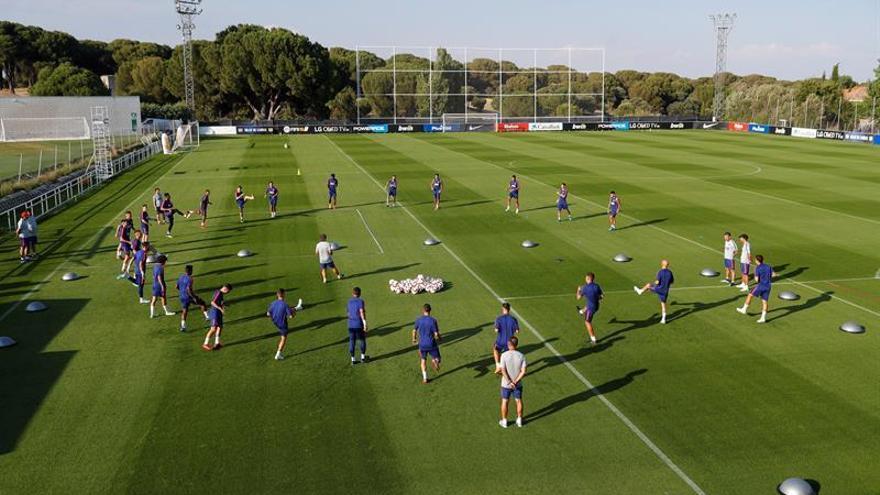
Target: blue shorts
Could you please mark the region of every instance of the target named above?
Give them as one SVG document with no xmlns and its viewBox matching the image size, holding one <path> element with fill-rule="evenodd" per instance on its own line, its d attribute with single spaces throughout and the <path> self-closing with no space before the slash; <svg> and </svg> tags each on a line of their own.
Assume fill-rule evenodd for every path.
<svg viewBox="0 0 880 495">
<path fill-rule="evenodd" d="M 494 345 L 494 349 L 500 353 L 502 353 L 508 350 L 507 348 L 507 344 L 496 341 Z"/>
<path fill-rule="evenodd" d="M 598 311 L 598 309 L 586 308 L 585 307 L 584 313 L 583 313 L 585 321 L 591 323 L 593 318 Z"/>
<path fill-rule="evenodd" d="M 216 327 L 223 328 L 223 314 L 217 310 L 215 308 L 210 315 L 211 327 Z"/>
<path fill-rule="evenodd" d="M 142 234 L 147 235 L 149 234 L 149 224 L 145 224 L 143 222 L 140 226 L 140 231 L 141 229 Z"/>
<path fill-rule="evenodd" d="M 668 296 L 668 292 L 657 292 L 656 290 L 654 291 L 658 298 L 660 302 L 665 303 L 667 300 Z"/>
<path fill-rule="evenodd" d="M 328 191 L 328 197 L 331 199 L 333 199 L 337 197 L 337 193 L 335 190 L 332 190 Z"/>
<path fill-rule="evenodd" d="M 319 263 L 321 269 L 328 269 L 335 268 L 335 263 L 332 261 L 325 263 Z"/>
<path fill-rule="evenodd" d="M 32 249 L 36 247 L 37 241 L 37 237 L 35 236 L 31 236 L 33 237 L 27 237 L 26 240 L 27 246 Z"/>
<path fill-rule="evenodd" d="M 749 275 L 751 274 L 750 269 L 750 264 L 748 263 L 741 263 L 741 273 L 744 275 Z"/>
<path fill-rule="evenodd" d="M 390 196 L 397 196 L 397 188 L 393 187 L 387 190 L 387 195 Z"/>
<path fill-rule="evenodd" d="M 183 310 L 188 310 L 190 305 L 194 302 L 191 298 L 186 297 L 182 297 L 179 299 L 180 303 Z"/>
<path fill-rule="evenodd" d="M 287 326 L 283 327 L 284 328 L 275 326 L 277 329 L 280 335 L 280 336 L 285 337 L 288 335 L 289 330 Z"/>
<path fill-rule="evenodd" d="M 560 201 L 557 201 L 557 209 L 560 210 L 569 209 L 567 201 L 562 200 L 558 200 Z"/>
<path fill-rule="evenodd" d="M 426 359 L 427 355 L 431 356 L 433 360 L 440 361 L 441 359 L 439 348 L 437 345 L 430 348 L 419 348 L 419 352 L 422 359 Z"/>
<path fill-rule="evenodd" d="M 510 191 L 509 194 L 509 198 L 514 199 L 518 199 L 519 195 L 519 192 L 517 191 Z"/>
<path fill-rule="evenodd" d="M 135 271 L 135 275 L 134 279 L 136 284 L 139 286 L 143 286 L 145 282 L 143 274 L 137 271 Z"/>
<path fill-rule="evenodd" d="M 522 399 L 522 389 L 523 391 L 522 383 L 518 383 L 514 389 L 507 388 L 505 387 L 501 387 L 501 399 L 508 400 L 512 396 L 516 399 Z"/>
<path fill-rule="evenodd" d="M 236 202 L 238 206 L 239 209 L 243 209 L 245 205 L 245 201 L 243 200 L 236 200 Z"/>
<path fill-rule="evenodd" d="M 270 206 L 276 206 L 277 204 L 278 199 L 277 196 L 270 196 L 268 199 Z"/>
<path fill-rule="evenodd" d="M 441 191 L 434 190 L 433 193 L 434 200 L 435 199 L 440 199 L 441 193 Z"/>
<path fill-rule="evenodd" d="M 725 269 L 731 269 L 731 270 L 735 268 L 735 265 L 734 260 L 730 259 L 724 259 L 724 265 Z"/>
<path fill-rule="evenodd" d="M 152 288 L 152 295 L 155 297 L 164 297 L 165 295 L 165 291 L 163 287 L 155 285 L 153 285 Z"/>
<path fill-rule="evenodd" d="M 130 243 L 122 243 L 122 241 L 119 245 L 119 249 L 124 252 L 127 253 L 131 253 L 132 249 L 132 247 Z"/>
<path fill-rule="evenodd" d="M 608 214 L 612 217 L 616 217 L 618 214 L 618 209 L 614 208 L 613 208 L 609 210 Z"/>
<path fill-rule="evenodd" d="M 752 289 L 751 294 L 754 297 L 759 297 L 766 302 L 769 298 L 771 290 L 770 287 L 762 287 L 761 285 L 757 285 Z"/>
</svg>

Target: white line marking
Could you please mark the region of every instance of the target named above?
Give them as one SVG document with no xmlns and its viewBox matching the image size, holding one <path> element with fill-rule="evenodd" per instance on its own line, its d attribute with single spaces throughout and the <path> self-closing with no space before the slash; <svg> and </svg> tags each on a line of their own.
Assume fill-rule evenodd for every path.
<svg viewBox="0 0 880 495">
<path fill-rule="evenodd" d="M 378 248 L 380 252 L 380 254 L 384 254 L 384 251 L 382 247 L 377 238 L 365 219 L 360 210 L 356 208 L 355 210 L 361 220 L 367 231 L 370 235 Z"/>
<path fill-rule="evenodd" d="M 668 235 L 715 253 L 720 251 L 716 249 L 701 243 L 674 233 L 652 224 L 647 224 L 643 226 L 665 233 Z M 429 143 L 451 153 L 459 154 L 475 161 L 482 162 L 504 171 L 511 172 L 511 170 L 494 163 L 474 157 L 458 151 L 453 150 L 427 140 L 422 140 L 419 142 Z M 873 311 L 846 300 L 837 296 L 832 296 L 832 298 L 840 301 L 873 314 L 878 314 Z M 553 186 L 524 174 L 518 172 L 518 176 L 555 190 Z M 605 209 L 604 205 L 591 201 L 573 194 L 569 193 L 570 196 L 586 203 L 594 205 L 603 210 Z M 645 222 L 633 216 L 621 213 L 619 216 L 631 219 L 639 223 L 645 223 Z M 410 139 L 416 139 L 409 136 Z M 874 221 L 868 219 L 863 220 Z"/>
<path fill-rule="evenodd" d="M 554 354 L 578 380 L 582 382 L 587 388 L 594 395 L 616 416 L 668 467 L 698 495 L 705 495 L 704 491 L 685 473 L 649 438 L 625 415 L 613 404 L 578 370 L 568 361 L 524 318 L 514 310 L 512 313 L 542 342 L 544 346 Z M 439 245 L 454 259 L 499 302 L 503 301 L 491 286 L 486 282 L 445 243 Z M 343 150 L 331 139 L 325 135 L 332 146 L 377 185 L 380 190 L 384 190 L 383 186 L 354 159 Z M 438 238 L 402 202 L 400 207 L 431 237 Z"/>
<path fill-rule="evenodd" d="M 845 299 L 839 297 L 832 294 L 828 294 L 830 298 L 837 300 L 846 304 L 874 315 L 880 317 L 880 312 L 877 312 L 857 304 Z M 825 294 L 826 292 L 802 282 L 793 281 L 794 284 L 807 288 L 818 293 Z"/>
<path fill-rule="evenodd" d="M 51 273 L 40 282 L 36 284 L 33 288 L 10 306 L 0 317 L 0 322 L 2 322 L 25 301 L 35 293 L 40 290 L 40 288 L 51 280 L 67 261 L 62 261 Z"/>
</svg>

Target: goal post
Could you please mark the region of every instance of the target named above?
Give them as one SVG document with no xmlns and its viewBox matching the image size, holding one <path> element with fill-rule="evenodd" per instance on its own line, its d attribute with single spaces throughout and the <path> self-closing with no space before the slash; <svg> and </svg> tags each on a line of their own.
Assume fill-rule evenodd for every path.
<svg viewBox="0 0 880 495">
<path fill-rule="evenodd" d="M 167 141 L 163 138 L 163 147 L 165 154 L 169 154 L 177 152 L 182 152 L 193 151 L 198 148 L 200 143 L 199 132 L 199 121 L 194 121 L 188 123 L 176 122 L 177 125 L 172 127 L 173 131 L 173 136 L 169 136 Z"/>
<path fill-rule="evenodd" d="M 64 140 L 85 140 L 91 137 L 89 125 L 85 117 L 41 117 L 27 118 L 15 117 L 13 118 L 0 118 L 0 142 L 18 142 Z"/>
<path fill-rule="evenodd" d="M 499 114 L 491 112 L 471 112 L 469 113 L 446 113 L 442 114 L 442 127 L 445 133 L 446 129 L 455 124 L 462 125 L 487 126 L 487 130 L 495 130 L 495 127 L 499 121 Z"/>
</svg>

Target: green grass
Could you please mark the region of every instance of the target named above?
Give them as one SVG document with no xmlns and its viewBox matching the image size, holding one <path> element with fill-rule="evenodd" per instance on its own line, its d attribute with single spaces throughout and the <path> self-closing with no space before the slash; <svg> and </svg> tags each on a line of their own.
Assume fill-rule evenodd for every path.
<svg viewBox="0 0 880 495">
<path fill-rule="evenodd" d="M 0 180 L 17 178 L 20 170 L 23 175 L 35 175 L 40 169 L 44 172 L 54 169 L 56 162 L 59 167 L 78 160 L 84 157 L 88 158 L 92 152 L 92 144 L 90 139 L 81 141 L 61 141 L 0 143 Z"/>
<path fill-rule="evenodd" d="M 1 245 L 0 330 L 20 342 L 0 355 L 0 493 L 207 493 L 491 493 L 502 487 L 524 493 L 694 493 L 685 476 L 706 493 L 769 494 L 787 476 L 817 479 L 824 493 L 880 493 L 880 354 L 879 227 L 877 147 L 695 131 L 691 132 L 306 136 L 292 138 L 289 151 L 278 137 L 209 140 L 193 155 L 155 158 L 41 225 L 43 260 L 19 267 L 11 241 Z M 174 194 L 178 207 L 193 208 L 203 188 L 214 191 L 210 228 L 201 231 L 195 221 L 180 221 L 174 239 L 153 235 L 161 251 L 170 255 L 169 278 L 174 280 L 187 262 L 195 265 L 197 288 L 204 297 L 225 281 L 233 284 L 222 352 L 204 353 L 199 317 L 191 317 L 189 334 L 177 333 L 177 318 L 149 319 L 128 283 L 116 281 L 112 228 L 121 211 L 145 203 L 155 185 Z M 733 312 L 742 294 L 698 273 L 704 267 L 719 267 L 722 231 L 749 232 L 754 249 L 779 271 L 768 325 Z M 500 308 L 496 296 L 510 299 L 522 322 L 521 344 L 531 365 L 525 383 L 527 428 L 502 430 L 497 425 L 498 382 L 491 369 L 492 323 Z M 421 385 L 416 354 L 409 343 L 410 325 L 424 302 L 431 302 L 444 334 L 442 375 L 429 385 Z M 353 285 L 362 286 L 372 329 L 369 344 L 374 363 L 349 367 L 343 307 Z M 262 314 L 279 286 L 307 302 L 294 324 L 285 362 L 271 360 L 277 336 Z M 595 271 L 608 296 L 596 319 L 600 345 L 587 347 L 572 293 L 586 271 Z M 669 257 L 676 275 L 669 325 L 657 325 L 657 299 L 633 295 L 631 285 L 651 280 L 661 257 Z M 321 285 L 312 251 L 321 231 L 345 246 L 335 257 L 348 278 Z M 452 286 L 437 295 L 392 295 L 386 281 L 420 274 L 443 276 Z M 569 183 L 576 221 L 557 224 L 553 205 L 555 185 Z M 518 216 L 503 213 L 504 188 L 511 173 L 520 174 L 524 211 Z M 607 233 L 603 207 L 610 188 L 620 193 L 624 209 L 618 233 Z M 400 177 L 403 208 L 385 209 L 379 186 L 394 172 Z M 259 197 L 248 206 L 249 222 L 239 225 L 231 190 L 239 183 Z M 281 188 L 280 216 L 269 221 L 260 195 L 270 178 Z M 441 211 L 431 211 L 428 181 L 435 170 L 444 175 L 447 191 Z M 330 171 L 340 177 L 340 209 L 327 212 L 325 182 Z M 836 328 L 852 318 L 869 327 L 866 335 L 846 335 Z M 25 313 L 21 298 L 45 301 L 49 312 Z M 802 299 L 786 303 L 774 297 L 783 289 L 796 290 Z M 88 277 L 68 284 L 59 280 L 66 270 Z M 429 231 L 443 241 L 438 247 L 422 246 Z M 610 261 L 620 251 L 635 258 L 625 265 Z M 233 256 L 242 247 L 257 253 L 252 259 Z M 535 250 L 519 247 L 524 238 L 541 243 Z M 358 211 L 374 231 L 382 252 L 366 230 Z"/>
</svg>

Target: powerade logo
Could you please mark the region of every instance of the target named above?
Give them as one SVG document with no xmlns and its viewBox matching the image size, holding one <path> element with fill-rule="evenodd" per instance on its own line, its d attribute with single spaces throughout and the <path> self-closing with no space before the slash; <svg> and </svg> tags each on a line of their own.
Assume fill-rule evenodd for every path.
<svg viewBox="0 0 880 495">
<path fill-rule="evenodd" d="M 756 124 L 749 124 L 748 129 L 749 132 L 758 133 L 769 133 L 769 127 L 764 125 Z"/>
<path fill-rule="evenodd" d="M 383 124 L 379 125 L 369 125 L 368 127 L 370 132 L 377 133 L 388 133 L 388 125 L 386 124 Z"/>
<path fill-rule="evenodd" d="M 628 131 L 630 128 L 630 123 L 628 122 L 612 122 L 611 125 L 614 130 L 623 131 Z"/>
</svg>

